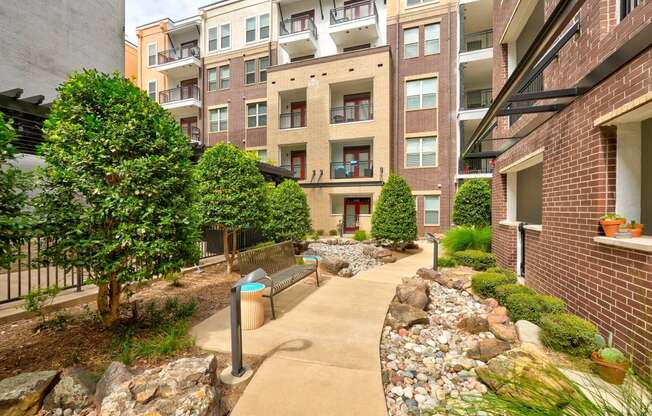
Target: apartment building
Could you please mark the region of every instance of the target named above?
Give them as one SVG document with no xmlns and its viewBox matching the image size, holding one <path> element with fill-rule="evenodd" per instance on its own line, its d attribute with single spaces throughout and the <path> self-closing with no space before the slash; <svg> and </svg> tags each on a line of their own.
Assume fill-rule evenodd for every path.
<svg viewBox="0 0 652 416">
<path fill-rule="evenodd" d="M 501 266 L 513 268 L 536 290 L 563 298 L 572 312 L 579 314 L 598 324 L 603 334 L 613 333 L 617 346 L 633 355 L 638 366 L 647 368 L 652 351 L 652 290 L 652 235 L 650 224 L 652 220 L 652 173 L 646 163 L 652 148 L 652 2 L 587 0 L 578 2 L 504 0 L 493 4 L 493 78 L 494 102 L 467 145 L 464 157 L 494 159 L 492 215 L 494 239 L 492 245 Z M 619 239 L 605 237 L 598 222 L 602 214 L 615 213 L 645 225 L 644 237 Z"/>
<path fill-rule="evenodd" d="M 138 46 L 128 40 L 125 40 L 124 45 L 124 73 L 125 77 L 135 83 L 137 82 L 138 76 Z"/>
</svg>

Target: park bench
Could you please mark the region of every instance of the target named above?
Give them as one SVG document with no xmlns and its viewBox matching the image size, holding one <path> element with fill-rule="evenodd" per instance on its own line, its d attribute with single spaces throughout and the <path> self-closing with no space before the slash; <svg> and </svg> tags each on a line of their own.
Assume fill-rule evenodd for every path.
<svg viewBox="0 0 652 416">
<path fill-rule="evenodd" d="M 319 288 L 318 257 L 310 257 L 317 262 L 306 264 L 297 264 L 292 243 L 290 241 L 273 245 L 245 251 L 238 253 L 238 263 L 242 277 L 259 268 L 263 269 L 268 276 L 259 281 L 265 284 L 269 289 L 269 294 L 264 294 L 265 297 L 269 297 L 271 306 L 273 319 L 275 319 L 274 296 L 308 276 L 314 273 L 317 280 L 317 285 Z"/>
</svg>

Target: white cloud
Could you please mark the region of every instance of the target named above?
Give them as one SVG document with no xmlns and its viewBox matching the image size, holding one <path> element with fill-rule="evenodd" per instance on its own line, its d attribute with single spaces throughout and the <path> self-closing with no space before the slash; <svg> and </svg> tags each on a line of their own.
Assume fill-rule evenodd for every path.
<svg viewBox="0 0 652 416">
<path fill-rule="evenodd" d="M 127 38 L 132 42 L 137 43 L 135 28 L 141 25 L 168 17 L 173 20 L 177 20 L 198 14 L 198 7 L 209 4 L 211 0 L 126 0 L 125 5 L 125 30 Z"/>
</svg>

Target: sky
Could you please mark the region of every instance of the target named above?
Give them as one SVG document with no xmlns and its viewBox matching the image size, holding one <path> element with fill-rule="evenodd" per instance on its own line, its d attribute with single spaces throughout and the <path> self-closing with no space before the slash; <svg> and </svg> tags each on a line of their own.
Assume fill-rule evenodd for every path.
<svg viewBox="0 0 652 416">
<path fill-rule="evenodd" d="M 179 20 L 194 15 L 198 13 L 198 7 L 211 3 L 211 0 L 126 0 L 125 5 L 125 31 L 127 39 L 134 43 L 137 43 L 135 28 L 141 25 L 167 17 L 173 20 Z"/>
</svg>

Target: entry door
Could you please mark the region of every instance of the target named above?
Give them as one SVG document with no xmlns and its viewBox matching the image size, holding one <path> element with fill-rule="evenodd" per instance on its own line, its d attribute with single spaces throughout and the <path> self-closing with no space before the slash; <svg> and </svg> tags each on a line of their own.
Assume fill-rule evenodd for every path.
<svg viewBox="0 0 652 416">
<path fill-rule="evenodd" d="M 197 47 L 198 45 L 198 41 L 193 41 L 189 42 L 183 43 L 181 45 L 180 52 L 181 56 L 179 58 L 184 59 L 182 58 L 187 58 L 193 56 L 193 49 Z"/>
<path fill-rule="evenodd" d="M 192 138 L 193 131 L 197 126 L 197 117 L 190 117 L 188 118 L 184 118 L 180 119 L 180 124 L 183 134 L 184 134 L 190 138 Z"/>
<path fill-rule="evenodd" d="M 370 198 L 345 198 L 344 201 L 344 227 L 343 225 L 344 232 L 349 233 L 357 231 L 359 227 L 359 215 L 366 215 L 370 213 Z"/>
<path fill-rule="evenodd" d="M 370 107 L 371 101 L 369 93 L 361 93 L 363 94 L 345 95 L 343 98 L 345 110 L 345 118 L 347 122 L 366 120 L 370 120 Z"/>
<path fill-rule="evenodd" d="M 295 33 L 305 31 L 311 29 L 311 19 L 314 23 L 314 10 L 299 13 L 291 15 L 291 23 L 292 27 L 291 29 L 291 33 Z"/>
<path fill-rule="evenodd" d="M 198 86 L 197 85 L 197 80 L 195 77 L 194 79 L 190 79 L 182 81 L 181 82 L 180 84 L 181 88 L 181 100 L 191 98 L 200 98 L 198 97 L 193 97 L 194 91 L 194 87 Z"/>
<path fill-rule="evenodd" d="M 300 151 L 291 151 L 291 169 L 295 178 L 300 179 L 305 179 L 305 165 L 306 153 L 305 149 Z"/>
<path fill-rule="evenodd" d="M 370 167 L 370 146 L 357 146 L 355 147 L 345 147 L 343 150 L 345 167 L 347 172 L 348 177 L 370 176 L 368 174 Z"/>
<path fill-rule="evenodd" d="M 291 103 L 291 128 L 303 127 L 305 126 L 306 110 L 306 101 L 296 102 Z"/>
</svg>

